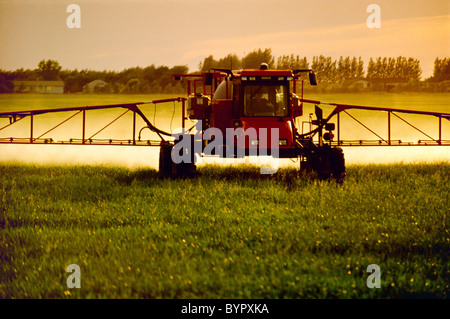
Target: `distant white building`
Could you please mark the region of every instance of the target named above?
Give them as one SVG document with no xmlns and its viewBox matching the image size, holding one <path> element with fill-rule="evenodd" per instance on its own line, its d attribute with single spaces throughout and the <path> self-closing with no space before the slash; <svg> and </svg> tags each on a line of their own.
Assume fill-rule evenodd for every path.
<svg viewBox="0 0 450 319">
<path fill-rule="evenodd" d="M 59 94 L 64 93 L 64 81 L 18 81 L 13 81 L 14 89 L 14 93 L 40 93 L 55 94 Z"/>
<path fill-rule="evenodd" d="M 369 81 L 364 79 L 360 79 L 355 81 L 351 84 L 351 85 L 356 88 L 363 90 L 366 89 L 371 88 L 371 84 L 373 84 Z"/>
<path fill-rule="evenodd" d="M 381 79 L 377 78 L 375 79 L 369 79 L 372 83 L 373 87 L 381 89 L 387 91 L 389 91 L 403 84 L 407 84 L 408 80 L 400 78 Z"/>
<path fill-rule="evenodd" d="M 106 82 L 102 80 L 95 80 L 83 86 L 83 92 L 88 93 L 111 93 L 111 86 Z"/>
</svg>

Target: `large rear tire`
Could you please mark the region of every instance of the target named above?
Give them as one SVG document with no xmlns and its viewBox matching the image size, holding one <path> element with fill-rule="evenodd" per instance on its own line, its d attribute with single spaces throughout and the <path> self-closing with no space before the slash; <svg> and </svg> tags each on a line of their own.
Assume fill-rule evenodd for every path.
<svg viewBox="0 0 450 319">
<path fill-rule="evenodd" d="M 195 163 L 181 163 L 177 164 L 172 161 L 171 153 L 173 148 L 173 145 L 164 145 L 160 147 L 159 168 L 159 176 L 162 178 L 192 177 L 198 174 Z"/>
<path fill-rule="evenodd" d="M 341 148 L 332 148 L 330 151 L 330 161 L 332 174 L 333 178 L 337 180 L 338 182 L 342 182 L 344 179 L 346 175 L 345 163 L 345 159 L 343 151 Z"/>
<path fill-rule="evenodd" d="M 164 145 L 160 147 L 159 166 L 159 176 L 162 178 L 167 178 L 172 176 L 173 167 L 174 163 L 172 162 L 171 153 L 173 146 L 171 145 Z"/>
<path fill-rule="evenodd" d="M 301 171 L 316 174 L 319 179 L 323 180 L 327 180 L 333 178 L 339 182 L 342 182 L 345 177 L 345 161 L 343 152 L 341 148 L 324 148 L 315 150 L 306 157 L 306 161 L 301 161 Z"/>
</svg>

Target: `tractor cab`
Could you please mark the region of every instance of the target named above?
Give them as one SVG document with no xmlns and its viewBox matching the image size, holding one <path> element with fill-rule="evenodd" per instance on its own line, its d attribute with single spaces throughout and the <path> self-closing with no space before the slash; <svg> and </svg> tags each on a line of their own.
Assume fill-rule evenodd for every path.
<svg viewBox="0 0 450 319">
<path fill-rule="evenodd" d="M 288 92 L 289 86 L 277 83 L 270 85 L 263 83 L 258 84 L 249 84 L 245 86 L 243 91 L 242 116 L 247 117 L 285 117 L 289 115 L 288 111 L 289 107 L 288 98 Z"/>
<path fill-rule="evenodd" d="M 234 102 L 239 110 L 238 116 L 234 121 L 234 127 L 241 127 L 245 132 L 255 130 L 257 138 L 250 137 L 248 141 L 241 140 L 238 146 L 247 150 L 246 154 L 251 152 L 252 149 L 272 149 L 276 147 L 283 153 L 293 148 L 295 136 L 294 131 L 291 100 L 292 96 L 290 86 L 293 79 L 293 75 L 291 71 L 281 70 L 271 70 L 263 67 L 259 69 L 249 70 L 243 70 L 237 73 L 233 79 L 234 87 L 239 91 L 234 94 Z M 269 155 L 268 150 L 265 154 Z"/>
<path fill-rule="evenodd" d="M 315 78 L 312 70 L 279 70 L 269 69 L 266 63 L 262 63 L 259 69 L 247 69 L 235 71 L 215 68 L 201 74 L 179 75 L 178 78 L 184 78 L 188 80 L 187 118 L 191 120 L 202 120 L 202 131 L 212 128 L 220 130 L 224 141 L 229 141 L 225 148 L 233 147 L 244 151 L 243 155 L 270 155 L 270 150 L 276 148 L 279 157 L 294 157 L 296 150 L 296 129 L 294 123 L 294 118 L 302 115 L 302 105 L 299 101 L 300 97 L 296 95 L 297 82 L 303 83 L 300 73 L 305 72 L 309 73 L 311 84 L 315 84 Z M 241 140 L 229 135 L 236 135 L 239 130 L 245 136 Z"/>
</svg>

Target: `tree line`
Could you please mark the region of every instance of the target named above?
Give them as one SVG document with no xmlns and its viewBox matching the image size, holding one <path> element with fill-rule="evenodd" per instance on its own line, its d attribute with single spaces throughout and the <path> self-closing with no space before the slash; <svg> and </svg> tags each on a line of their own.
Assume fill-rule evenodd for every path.
<svg viewBox="0 0 450 319">
<path fill-rule="evenodd" d="M 183 74 L 188 73 L 188 66 L 176 66 L 172 67 L 151 65 L 144 68 L 140 67 L 128 68 L 119 72 L 115 71 L 97 71 L 85 69 L 81 70 L 72 70 L 62 69 L 58 62 L 53 60 L 42 60 L 36 69 L 32 70 L 19 69 L 14 71 L 6 71 L 0 70 L 0 93 L 10 93 L 14 91 L 13 81 L 34 81 L 38 80 L 51 81 L 64 81 L 64 93 L 70 93 L 87 92 L 87 85 L 93 81 L 102 80 L 107 84 L 93 88 L 94 93 L 182 93 L 186 91 L 179 81 L 174 81 L 173 74 Z"/>
<path fill-rule="evenodd" d="M 367 67 L 361 57 L 342 56 L 338 59 L 321 55 L 312 57 L 310 61 L 306 57 L 292 54 L 274 57 L 270 48 L 253 50 L 240 59 L 236 54 L 229 54 L 216 60 L 212 54 L 199 63 L 198 71 L 207 71 L 213 68 L 239 69 L 246 68 L 258 68 L 262 62 L 268 63 L 269 68 L 280 69 L 314 69 L 320 86 L 341 90 L 354 80 L 364 79 L 375 83 L 380 82 L 399 82 L 417 85 L 421 78 L 422 72 L 419 60 L 411 57 L 382 57 L 370 58 Z M 95 80 L 103 80 L 107 84 L 94 88 L 94 93 L 186 93 L 181 81 L 175 81 L 172 74 L 185 74 L 189 72 L 188 66 L 180 65 L 172 67 L 151 65 L 143 68 L 139 67 L 130 68 L 120 71 L 68 70 L 61 67 L 57 61 L 51 60 L 41 60 L 35 70 L 25 69 L 20 69 L 13 71 L 0 70 L 0 93 L 9 93 L 14 91 L 13 81 L 54 80 L 63 80 L 65 93 L 74 93 L 86 91 L 87 84 Z M 450 58 L 435 58 L 433 76 L 424 80 L 428 83 L 450 81 Z"/>
<path fill-rule="evenodd" d="M 442 59 L 436 58 L 434 62 L 434 70 L 433 75 L 429 80 L 436 82 L 446 81 L 450 80 L 450 58 L 444 58 Z"/>
<path fill-rule="evenodd" d="M 422 73 L 419 60 L 400 56 L 396 58 L 390 57 L 384 57 L 371 58 L 365 72 L 364 62 L 361 57 L 342 56 L 337 60 L 323 55 L 313 56 L 312 61 L 308 61 L 307 57 L 302 57 L 298 55 L 283 55 L 277 58 L 272 55 L 270 49 L 263 50 L 259 49 L 245 55 L 241 60 L 234 54 L 230 54 L 221 59 L 215 60 L 212 55 L 206 58 L 199 65 L 200 71 L 206 71 L 212 68 L 258 68 L 262 62 L 268 63 L 269 68 L 282 69 L 306 69 L 311 68 L 316 74 L 319 83 L 339 83 L 350 80 L 359 79 L 381 80 L 385 79 L 398 80 L 405 82 L 419 81 Z M 449 63 L 446 59 L 441 64 Z"/>
</svg>

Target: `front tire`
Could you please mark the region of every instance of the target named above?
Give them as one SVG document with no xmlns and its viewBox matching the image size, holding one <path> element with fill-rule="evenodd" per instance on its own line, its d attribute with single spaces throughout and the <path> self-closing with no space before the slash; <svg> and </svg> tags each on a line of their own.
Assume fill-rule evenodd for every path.
<svg viewBox="0 0 450 319">
<path fill-rule="evenodd" d="M 342 182 L 344 179 L 346 175 L 345 163 L 345 159 L 343 151 L 341 148 L 332 148 L 330 154 L 330 163 L 331 167 L 332 175 L 337 181 Z"/>
<path fill-rule="evenodd" d="M 301 170 L 308 173 L 312 172 L 316 174 L 319 179 L 323 180 L 327 180 L 331 178 L 335 178 L 338 182 L 342 182 L 346 175 L 345 170 L 345 160 L 343 152 L 341 148 L 325 148 L 319 149 L 313 151 L 307 156 L 306 161 L 301 161 Z"/>
<path fill-rule="evenodd" d="M 164 145 L 160 147 L 159 168 L 159 176 L 162 178 L 192 177 L 198 174 L 195 163 L 181 163 L 177 164 L 172 161 L 172 157 L 171 155 L 173 147 L 172 145 Z"/>
<path fill-rule="evenodd" d="M 159 176 L 162 178 L 167 178 L 172 176 L 173 167 L 174 163 L 172 162 L 171 153 L 173 146 L 171 145 L 164 145 L 160 147 L 159 166 Z"/>
</svg>

